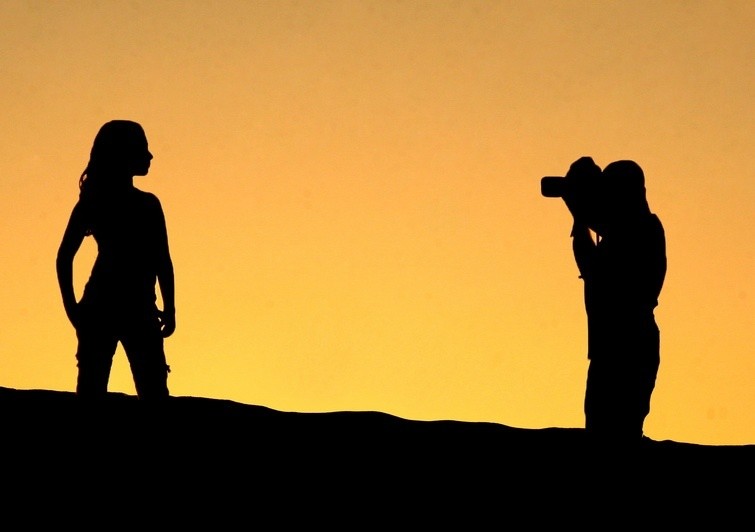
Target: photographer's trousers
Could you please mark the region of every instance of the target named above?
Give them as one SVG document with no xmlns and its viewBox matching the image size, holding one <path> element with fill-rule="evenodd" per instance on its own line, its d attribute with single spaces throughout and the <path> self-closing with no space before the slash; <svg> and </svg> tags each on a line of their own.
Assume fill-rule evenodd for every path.
<svg viewBox="0 0 755 532">
<path fill-rule="evenodd" d="M 610 348 L 605 348 L 591 354 L 588 371 L 584 403 L 585 427 L 589 435 L 602 439 L 623 442 L 639 441 L 643 435 L 643 426 L 650 409 L 651 397 L 655 386 L 660 360 L 660 336 L 658 327 L 653 321 L 639 330 L 633 331 L 631 338 L 612 338 L 602 344 L 612 344 Z"/>
</svg>

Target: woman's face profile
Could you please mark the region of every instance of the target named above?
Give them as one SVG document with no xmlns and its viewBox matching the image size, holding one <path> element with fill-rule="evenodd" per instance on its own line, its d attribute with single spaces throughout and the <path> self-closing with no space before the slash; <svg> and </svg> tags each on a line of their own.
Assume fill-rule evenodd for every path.
<svg viewBox="0 0 755 532">
<path fill-rule="evenodd" d="M 131 170 L 133 175 L 144 176 L 148 173 L 153 156 L 148 148 L 148 142 L 145 135 L 143 134 L 137 139 L 135 139 L 130 163 L 132 167 Z"/>
<path fill-rule="evenodd" d="M 105 124 L 98 134 L 93 151 L 92 160 L 97 161 L 97 166 L 103 169 L 107 168 L 111 171 L 128 174 L 134 176 L 147 176 L 153 156 L 149 150 L 146 135 L 142 127 L 134 122 L 117 120 Z"/>
</svg>

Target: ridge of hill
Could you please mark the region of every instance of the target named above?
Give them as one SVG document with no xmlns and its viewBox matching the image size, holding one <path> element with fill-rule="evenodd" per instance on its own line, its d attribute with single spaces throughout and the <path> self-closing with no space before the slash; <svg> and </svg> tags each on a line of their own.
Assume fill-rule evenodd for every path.
<svg viewBox="0 0 755 532">
<path fill-rule="evenodd" d="M 545 514 L 526 512 L 526 516 L 546 520 L 556 508 L 568 512 L 597 500 L 638 517 L 653 507 L 677 525 L 690 512 L 715 512 L 719 521 L 750 509 L 755 475 L 755 445 L 713 446 L 647 439 L 633 449 L 598 448 L 588 443 L 583 428 L 524 429 L 493 423 L 446 420 L 415 421 L 376 411 L 351 411 L 312 413 L 287 412 L 227 400 L 187 396 L 171 398 L 163 404 L 147 404 L 127 394 L 113 393 L 100 403 L 83 403 L 71 392 L 0 388 L 0 406 L 6 481 L 20 494 L 33 492 L 36 500 L 61 501 L 71 496 L 107 506 L 120 500 L 152 505 L 169 497 L 200 516 L 222 519 L 258 512 L 282 523 L 302 524 L 303 514 L 332 523 L 358 511 L 374 520 L 400 516 L 444 522 L 444 514 L 468 519 L 522 514 L 536 503 Z M 158 504 L 151 512 L 174 523 L 178 516 Z"/>
</svg>

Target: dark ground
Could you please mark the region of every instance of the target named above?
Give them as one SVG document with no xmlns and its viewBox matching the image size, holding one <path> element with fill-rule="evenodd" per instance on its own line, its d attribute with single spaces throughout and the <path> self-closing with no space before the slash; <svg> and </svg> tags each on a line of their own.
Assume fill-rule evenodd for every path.
<svg viewBox="0 0 755 532">
<path fill-rule="evenodd" d="M 647 440 L 631 450 L 590 447 L 581 428 L 521 429 L 493 423 L 409 420 L 379 412 L 295 413 L 211 398 L 173 397 L 164 405 L 150 406 L 130 395 L 111 393 L 108 400 L 96 405 L 81 404 L 72 392 L 0 388 L 6 509 L 34 507 L 25 517 L 47 518 L 59 503 L 63 514 L 82 505 L 93 510 L 74 524 L 106 524 L 101 515 L 118 523 L 149 518 L 151 523 L 237 528 L 291 529 L 314 526 L 355 530 L 379 528 L 508 528 L 541 528 L 547 523 L 590 525 L 611 528 L 618 525 L 679 526 L 684 523 L 702 525 L 712 519 L 716 530 L 727 530 L 729 521 L 752 531 L 755 496 L 755 445 L 709 446 L 680 442 Z"/>
</svg>

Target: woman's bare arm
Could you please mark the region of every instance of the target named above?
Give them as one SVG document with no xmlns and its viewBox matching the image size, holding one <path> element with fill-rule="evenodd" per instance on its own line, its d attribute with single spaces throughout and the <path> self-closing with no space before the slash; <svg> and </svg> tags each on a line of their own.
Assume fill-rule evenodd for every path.
<svg viewBox="0 0 755 532">
<path fill-rule="evenodd" d="M 158 237 L 158 254 L 157 279 L 159 286 L 163 303 L 163 309 L 161 313 L 161 319 L 162 333 L 165 338 L 172 335 L 175 330 L 176 325 L 175 318 L 175 282 L 173 265 L 168 243 L 167 228 L 164 213 L 158 200 L 159 223 L 156 229 L 159 232 Z"/>
<path fill-rule="evenodd" d="M 57 277 L 65 311 L 68 318 L 75 328 L 78 324 L 77 304 L 73 282 L 73 266 L 74 258 L 80 247 L 86 234 L 86 228 L 84 223 L 81 205 L 77 203 L 72 211 L 57 253 L 56 262 Z"/>
</svg>

